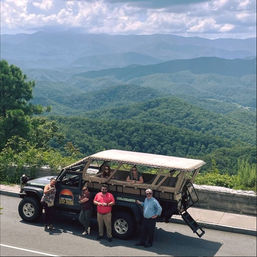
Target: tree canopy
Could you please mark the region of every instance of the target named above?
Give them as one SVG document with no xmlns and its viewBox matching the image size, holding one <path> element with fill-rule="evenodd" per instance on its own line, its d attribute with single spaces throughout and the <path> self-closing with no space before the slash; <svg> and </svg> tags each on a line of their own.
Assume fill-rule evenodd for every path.
<svg viewBox="0 0 257 257">
<path fill-rule="evenodd" d="M 30 115 L 41 112 L 41 107 L 37 106 L 28 102 L 32 99 L 32 90 L 35 85 L 35 81 L 27 81 L 26 75 L 22 73 L 21 69 L 14 65 L 9 65 L 7 61 L 1 59 L 0 64 L 0 115 L 5 118 L 9 117 L 11 111 L 18 110 L 22 111 L 26 115 Z"/>
<path fill-rule="evenodd" d="M 43 107 L 39 105 L 33 105 L 30 101 L 33 97 L 32 91 L 35 85 L 34 81 L 27 80 L 26 75 L 22 72 L 20 68 L 14 65 L 9 65 L 7 61 L 1 59 L 0 64 L 0 134 L 1 138 L 0 145 L 0 150 L 3 149 L 8 140 L 13 137 L 17 137 L 17 136 L 29 141 L 38 141 L 40 140 L 35 140 L 35 136 L 41 136 L 41 143 L 45 140 L 42 140 L 42 132 L 35 134 L 36 129 L 39 129 L 39 124 L 46 123 L 46 119 L 42 119 L 41 122 L 32 119 L 33 114 L 39 114 L 43 112 Z M 49 138 L 49 132 L 48 135 Z"/>
</svg>

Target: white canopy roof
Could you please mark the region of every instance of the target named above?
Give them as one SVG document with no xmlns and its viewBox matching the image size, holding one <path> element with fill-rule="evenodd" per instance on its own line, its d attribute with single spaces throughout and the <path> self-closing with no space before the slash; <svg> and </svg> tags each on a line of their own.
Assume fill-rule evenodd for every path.
<svg viewBox="0 0 257 257">
<path fill-rule="evenodd" d="M 139 165 L 143 165 L 151 167 L 159 168 L 172 169 L 191 171 L 201 167 L 206 163 L 201 160 L 185 158 L 169 156 L 153 154 L 137 152 L 118 150 L 112 149 L 114 150 L 108 150 L 96 153 L 83 159 L 86 160 L 90 159 L 95 160 L 113 161 L 115 162 Z"/>
</svg>

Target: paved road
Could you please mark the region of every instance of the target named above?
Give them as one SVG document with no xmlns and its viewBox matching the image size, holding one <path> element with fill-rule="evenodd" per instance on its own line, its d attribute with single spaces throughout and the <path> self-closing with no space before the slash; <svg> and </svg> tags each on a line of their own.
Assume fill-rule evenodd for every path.
<svg viewBox="0 0 257 257">
<path fill-rule="evenodd" d="M 201 240 L 185 225 L 160 223 L 157 224 L 157 229 L 153 248 L 146 248 L 134 246 L 138 239 L 136 238 L 127 241 L 115 239 L 111 244 L 105 240 L 99 241 L 96 240 L 96 227 L 93 231 L 92 235 L 87 238 L 80 236 L 81 228 L 78 223 L 62 219 L 57 224 L 56 229 L 53 233 L 45 232 L 41 223 L 24 223 L 18 215 L 17 208 L 20 199 L 1 195 L 1 201 L 0 205 L 3 209 L 0 216 L 1 228 L 1 241 L 0 256 L 65 256 L 130 256 L 155 256 L 159 255 L 170 256 L 256 256 L 256 237 L 245 235 L 206 229 L 206 233 Z"/>
</svg>

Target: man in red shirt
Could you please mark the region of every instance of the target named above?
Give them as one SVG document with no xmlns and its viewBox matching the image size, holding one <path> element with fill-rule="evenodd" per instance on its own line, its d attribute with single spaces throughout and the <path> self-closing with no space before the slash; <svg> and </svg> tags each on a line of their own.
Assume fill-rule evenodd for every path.
<svg viewBox="0 0 257 257">
<path fill-rule="evenodd" d="M 99 235 L 97 238 L 98 240 L 103 238 L 103 235 L 104 229 L 103 225 L 105 225 L 107 234 L 108 241 L 111 242 L 112 240 L 111 216 L 112 207 L 115 203 L 115 201 L 114 196 L 110 193 L 108 191 L 108 186 L 104 184 L 101 188 L 101 192 L 97 193 L 95 196 L 94 200 L 94 204 L 97 205 L 97 218 L 99 231 Z"/>
</svg>

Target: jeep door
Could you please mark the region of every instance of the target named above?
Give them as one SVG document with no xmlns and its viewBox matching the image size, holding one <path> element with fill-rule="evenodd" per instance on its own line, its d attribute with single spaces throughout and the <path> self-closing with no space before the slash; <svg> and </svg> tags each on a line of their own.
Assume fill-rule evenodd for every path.
<svg viewBox="0 0 257 257">
<path fill-rule="evenodd" d="M 82 178 L 82 174 L 77 172 L 67 171 L 59 177 L 56 186 L 57 191 L 56 194 L 55 206 L 58 208 L 63 209 L 74 211 L 78 211 L 80 210 L 79 197 L 81 190 L 82 185 L 81 184 Z"/>
</svg>

